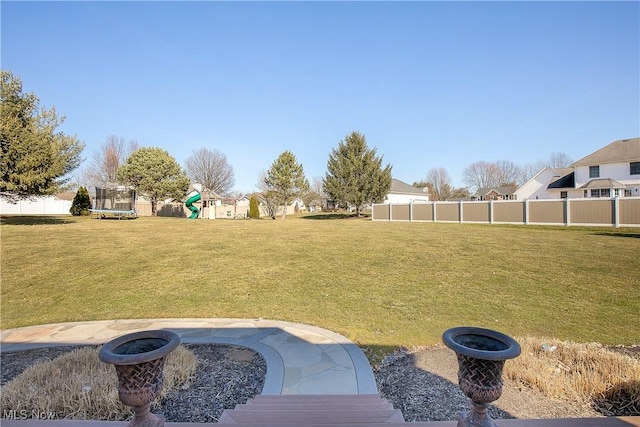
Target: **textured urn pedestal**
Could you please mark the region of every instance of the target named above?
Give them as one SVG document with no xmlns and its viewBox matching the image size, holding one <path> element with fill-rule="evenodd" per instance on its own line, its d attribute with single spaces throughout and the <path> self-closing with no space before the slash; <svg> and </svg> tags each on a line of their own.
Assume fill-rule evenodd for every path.
<svg viewBox="0 0 640 427">
<path fill-rule="evenodd" d="M 446 330 L 442 337 L 444 343 L 456 353 L 459 368 L 458 375 L 460 388 L 471 401 L 471 409 L 458 415 L 458 427 L 496 427 L 495 423 L 487 412 L 489 404 L 499 398 L 502 393 L 502 372 L 505 361 L 518 356 L 521 351 L 520 345 L 512 338 L 497 331 L 474 327 L 458 327 Z"/>
<path fill-rule="evenodd" d="M 99 358 L 104 362 L 115 365 L 118 378 L 118 391 L 119 399 L 125 404 L 134 408 L 134 418 L 129 422 L 128 427 L 164 427 L 164 418 L 151 413 L 150 408 L 151 403 L 160 393 L 162 389 L 164 376 L 163 372 L 165 357 L 180 344 L 180 337 L 173 332 L 160 330 L 153 330 L 128 334 L 117 338 L 103 345 L 99 353 Z"/>
</svg>

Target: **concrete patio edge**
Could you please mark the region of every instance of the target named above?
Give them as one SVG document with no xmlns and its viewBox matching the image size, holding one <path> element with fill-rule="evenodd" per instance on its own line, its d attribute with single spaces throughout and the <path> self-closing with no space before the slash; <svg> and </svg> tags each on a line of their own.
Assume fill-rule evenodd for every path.
<svg viewBox="0 0 640 427">
<path fill-rule="evenodd" d="M 60 323 L 31 326 L 0 331 L 0 352 L 11 352 L 51 346 L 72 345 L 100 345 L 118 336 L 143 330 L 162 329 L 172 330 L 180 335 L 182 343 L 225 344 L 246 347 L 258 352 L 265 359 L 267 370 L 262 394 L 374 394 L 378 392 L 371 366 L 361 349 L 342 335 L 319 327 L 297 323 L 263 319 L 175 318 L 159 318 L 155 319 L 126 319 Z"/>
</svg>

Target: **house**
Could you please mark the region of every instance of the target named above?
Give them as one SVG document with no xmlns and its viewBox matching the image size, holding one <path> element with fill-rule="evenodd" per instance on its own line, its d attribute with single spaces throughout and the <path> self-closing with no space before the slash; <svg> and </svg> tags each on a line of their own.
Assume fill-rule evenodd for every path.
<svg viewBox="0 0 640 427">
<path fill-rule="evenodd" d="M 250 207 L 250 200 L 253 195 L 257 197 L 259 205 L 259 212 L 261 217 L 268 217 L 274 214 L 278 216 L 282 214 L 282 205 L 274 206 L 275 212 L 271 212 L 262 193 L 255 193 L 242 196 L 238 198 L 222 198 L 216 201 L 215 210 L 215 218 L 248 218 Z M 294 214 L 299 212 L 303 212 L 307 210 L 306 206 L 301 198 L 296 198 L 287 205 L 286 211 L 286 215 Z"/>
<path fill-rule="evenodd" d="M 429 202 L 429 194 L 426 188 L 417 188 L 397 179 L 392 179 L 391 189 L 388 194 L 387 194 L 383 203 L 388 204 L 401 204 L 421 202 Z"/>
<path fill-rule="evenodd" d="M 535 199 L 581 198 L 600 197 L 640 197 L 640 137 L 615 141 L 575 162 L 568 168 L 545 168 L 515 191 L 518 200 Z"/>
<path fill-rule="evenodd" d="M 479 188 L 475 195 L 474 200 L 478 201 L 499 200 L 512 200 L 516 198 L 514 194 L 516 189 L 516 186 L 506 186 L 502 187 L 497 187 Z"/>
<path fill-rule="evenodd" d="M 632 138 L 634 139 L 617 140 L 572 164 L 575 172 L 575 191 L 582 191 L 582 197 L 629 197 L 633 196 L 640 197 L 640 138 Z"/>
<path fill-rule="evenodd" d="M 575 188 L 574 172 L 573 168 L 559 168 L 545 167 L 533 177 L 514 192 L 514 197 L 516 200 L 537 199 L 556 199 L 561 197 L 561 192 L 567 192 Z"/>
</svg>

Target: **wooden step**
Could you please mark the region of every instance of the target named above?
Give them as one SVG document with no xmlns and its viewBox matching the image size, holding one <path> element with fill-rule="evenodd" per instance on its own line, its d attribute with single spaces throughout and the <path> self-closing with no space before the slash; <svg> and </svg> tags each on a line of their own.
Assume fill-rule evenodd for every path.
<svg viewBox="0 0 640 427">
<path fill-rule="evenodd" d="M 260 403 L 281 402 L 283 401 L 292 402 L 329 401 L 338 403 L 347 402 L 386 402 L 388 401 L 377 394 L 361 394 L 357 395 L 349 394 L 344 395 L 257 395 L 249 401 L 256 404 Z"/>
<path fill-rule="evenodd" d="M 310 395 L 300 396 L 296 395 L 294 396 L 272 396 L 265 398 L 257 396 L 253 399 L 250 399 L 246 404 L 236 406 L 236 410 L 244 409 L 249 410 L 260 410 L 260 408 L 277 409 L 338 409 L 342 408 L 347 409 L 394 409 L 391 403 L 377 395 L 347 395 L 343 396 L 337 395 Z"/>
<path fill-rule="evenodd" d="M 374 423 L 403 422 L 404 418 L 399 410 L 381 410 L 340 409 L 304 410 L 265 410 L 259 411 L 237 410 L 225 410 L 219 420 L 218 424 L 245 424 L 252 423 L 269 424 L 296 425 L 333 424 L 356 423 Z"/>
<path fill-rule="evenodd" d="M 276 403 L 268 405 L 264 404 L 253 404 L 249 402 L 245 404 L 238 404 L 233 410 L 261 411 L 266 410 L 327 410 L 348 409 L 375 410 L 390 410 L 394 409 L 393 405 L 389 402 L 386 403 L 382 402 L 367 404 L 349 405 L 351 404 L 338 405 L 334 403 L 326 402 L 287 403 Z"/>
<path fill-rule="evenodd" d="M 393 408 L 392 404 L 378 395 L 287 395 L 269 396 L 259 395 L 244 404 L 237 405 L 234 410 L 225 410 L 219 420 L 219 424 L 248 424 L 313 425 L 360 424 L 364 423 L 379 424 L 395 422 L 403 424 L 404 420 L 401 412 Z"/>
</svg>

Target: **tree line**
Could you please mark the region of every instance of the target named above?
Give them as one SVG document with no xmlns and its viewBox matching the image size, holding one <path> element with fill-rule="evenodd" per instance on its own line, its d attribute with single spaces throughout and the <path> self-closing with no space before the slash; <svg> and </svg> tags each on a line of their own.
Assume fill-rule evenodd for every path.
<svg viewBox="0 0 640 427">
<path fill-rule="evenodd" d="M 508 160 L 500 160 L 492 162 L 486 161 L 478 161 L 467 166 L 463 171 L 462 181 L 467 187 L 454 188 L 450 176 L 444 167 L 436 167 L 429 169 L 425 178 L 421 181 L 414 182 L 413 186 L 420 188 L 427 188 L 430 195 L 430 200 L 441 201 L 468 197 L 480 189 L 498 187 L 517 187 L 527 182 L 545 167 L 560 168 L 567 168 L 573 161 L 566 153 L 554 152 L 546 159 L 520 166 Z"/>
<path fill-rule="evenodd" d="M 64 116 L 59 116 L 54 109 L 39 108 L 39 99 L 32 93 L 22 93 L 22 81 L 10 72 L 1 70 L 0 142 L 2 150 L 0 196 L 12 202 L 36 196 L 52 195 L 69 187 L 72 172 L 78 168 L 85 145 L 78 138 L 56 130 L 64 121 Z M 280 154 L 267 170 L 259 173 L 257 186 L 269 215 L 275 217 L 281 207 L 283 219 L 287 205 L 299 197 L 307 205 L 326 198 L 339 207 L 352 207 L 359 216 L 361 209 L 368 204 L 383 201 L 391 186 L 392 166 L 383 162 L 375 147 L 370 148 L 363 133 L 355 131 L 345 136 L 329 154 L 326 173 L 323 177 L 315 177 L 310 183 L 293 153 L 287 150 Z M 197 149 L 186 159 L 184 168 L 165 150 L 155 147 L 142 147 L 135 141 L 112 135 L 92 155 L 88 167 L 80 180 L 102 186 L 119 184 L 131 186 L 150 200 L 154 216 L 158 202 L 165 199 L 183 199 L 193 181 L 219 196 L 240 197 L 232 191 L 235 184 L 234 172 L 225 155 L 218 150 L 206 148 Z M 572 162 L 564 153 L 555 153 L 546 161 L 520 167 L 509 161 L 477 162 L 470 165 L 463 171 L 463 181 L 469 187 L 453 188 L 448 172 L 442 166 L 429 169 L 424 181 L 414 182 L 414 186 L 427 188 L 433 201 L 469 196 L 469 189 L 514 185 L 524 182 L 545 166 L 562 167 Z"/>
<path fill-rule="evenodd" d="M 57 115 L 54 109 L 39 109 L 39 100 L 33 93 L 22 93 L 22 80 L 10 72 L 2 70 L 0 85 L 2 125 L 0 129 L 0 140 L 2 150 L 0 196 L 12 202 L 37 196 L 51 195 L 66 189 L 71 179 L 71 172 L 78 168 L 85 145 L 78 138 L 55 130 L 63 123 L 64 118 Z M 233 169 L 222 152 L 205 148 L 196 150 L 185 160 L 186 170 L 165 150 L 155 147 L 142 147 L 136 142 L 112 135 L 93 155 L 84 180 L 105 186 L 118 184 L 130 186 L 150 200 L 153 216 L 156 212 L 158 202 L 165 199 L 183 199 L 193 181 L 218 195 L 229 195 L 235 182 Z M 340 206 L 354 206 L 358 215 L 364 204 L 382 200 L 391 187 L 391 165 L 382 166 L 382 156 L 378 156 L 375 149 L 368 148 L 364 134 L 352 132 L 330 153 L 327 175 L 311 186 L 295 156 L 291 151 L 285 151 L 275 159 L 270 168 L 260 174 L 258 184 L 267 205 L 275 214 L 281 205 L 284 216 L 288 204 L 300 196 L 307 202 L 320 197 L 327 197 Z M 83 186 L 77 200 L 84 200 L 73 206 L 74 213 L 87 211 L 81 205 L 87 202 Z"/>
</svg>

